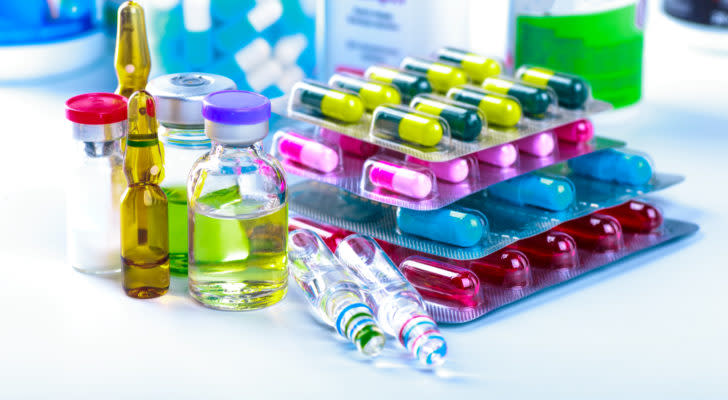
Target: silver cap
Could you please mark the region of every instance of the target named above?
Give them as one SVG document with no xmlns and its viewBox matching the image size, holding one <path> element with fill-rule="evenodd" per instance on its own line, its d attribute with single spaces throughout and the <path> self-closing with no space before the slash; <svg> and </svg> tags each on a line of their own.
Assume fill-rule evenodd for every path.
<svg viewBox="0 0 728 400">
<path fill-rule="evenodd" d="M 174 127 L 201 127 L 205 124 L 202 114 L 202 99 L 209 94 L 220 91 L 237 89 L 235 82 L 223 76 L 205 73 L 177 73 L 158 77 L 148 82 L 146 89 L 154 96 L 156 103 L 156 118 L 162 125 Z"/>
</svg>

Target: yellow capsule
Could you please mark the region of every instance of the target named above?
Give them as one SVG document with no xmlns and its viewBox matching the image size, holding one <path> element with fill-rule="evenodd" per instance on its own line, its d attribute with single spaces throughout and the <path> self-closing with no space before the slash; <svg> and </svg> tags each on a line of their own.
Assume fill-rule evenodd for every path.
<svg viewBox="0 0 728 400">
<path fill-rule="evenodd" d="M 418 113 L 409 112 L 398 108 L 382 107 L 375 114 L 374 118 L 375 120 L 374 124 L 375 128 L 380 134 L 429 147 L 435 146 L 440 143 L 443 137 L 445 129 L 438 119 Z"/>
<path fill-rule="evenodd" d="M 358 93 L 367 111 L 373 111 L 376 107 L 386 104 L 401 104 L 401 97 L 399 91 L 394 87 L 387 84 L 371 81 L 364 78 L 352 75 L 336 74 L 329 79 L 329 85 Z"/>
<path fill-rule="evenodd" d="M 449 89 L 453 87 L 466 84 L 468 79 L 465 73 L 462 69 L 445 64 L 411 57 L 406 57 L 400 65 L 403 69 L 423 74 L 425 75 L 435 91 L 445 93 Z"/>
<path fill-rule="evenodd" d="M 356 96 L 322 85 L 311 82 L 306 82 L 300 89 L 300 102 L 310 107 L 328 117 L 345 122 L 351 123 L 359 121 L 362 117 L 364 112 L 364 107 L 361 100 Z"/>
<path fill-rule="evenodd" d="M 143 8 L 137 3 L 133 1 L 128 1 L 119 6 L 115 55 L 115 67 L 118 79 L 119 85 L 115 93 L 120 94 L 128 98 L 133 92 L 145 89 L 151 66 L 151 60 L 148 46 Z"/>
<path fill-rule="evenodd" d="M 480 83 L 486 78 L 493 76 L 500 75 L 502 71 L 502 67 L 499 61 L 487 57 L 457 49 L 451 48 L 443 48 L 438 51 L 438 57 L 440 60 L 457 64 L 463 69 L 473 82 Z"/>
<path fill-rule="evenodd" d="M 520 104 L 512 99 L 498 95 L 490 94 L 484 92 L 462 88 L 453 88 L 448 92 L 447 96 L 455 100 L 476 106 L 484 113 L 488 122 L 494 124 L 506 127 L 510 127 L 515 125 L 520 121 L 522 114 L 522 110 Z"/>
</svg>

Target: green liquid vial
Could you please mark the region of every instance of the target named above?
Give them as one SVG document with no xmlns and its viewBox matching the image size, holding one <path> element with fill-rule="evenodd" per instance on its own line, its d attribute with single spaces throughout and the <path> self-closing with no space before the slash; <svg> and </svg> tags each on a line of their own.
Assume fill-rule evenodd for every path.
<svg viewBox="0 0 728 400">
<path fill-rule="evenodd" d="M 287 289 L 287 238 L 288 218 L 287 187 L 282 168 L 275 159 L 263 151 L 259 143 L 268 133 L 268 120 L 270 116 L 270 103 L 266 97 L 251 92 L 230 90 L 208 95 L 203 101 L 202 112 L 205 118 L 205 133 L 213 142 L 211 150 L 194 164 L 187 185 L 189 203 L 188 212 L 189 257 L 188 280 L 190 294 L 200 303 L 214 309 L 237 311 L 259 309 L 275 304 L 284 297 Z"/>
<path fill-rule="evenodd" d="M 188 238 L 187 181 L 192 165 L 211 149 L 210 139 L 204 134 L 204 119 L 202 115 L 202 99 L 207 95 L 217 91 L 235 89 L 235 84 L 231 79 L 217 75 L 202 73 L 178 73 L 157 77 L 149 82 L 147 89 L 155 98 L 157 106 L 157 118 L 159 122 L 159 138 L 164 150 L 165 178 L 161 186 L 167 197 L 169 218 L 168 222 L 170 257 L 170 273 L 177 275 L 186 276 L 188 271 Z"/>
</svg>

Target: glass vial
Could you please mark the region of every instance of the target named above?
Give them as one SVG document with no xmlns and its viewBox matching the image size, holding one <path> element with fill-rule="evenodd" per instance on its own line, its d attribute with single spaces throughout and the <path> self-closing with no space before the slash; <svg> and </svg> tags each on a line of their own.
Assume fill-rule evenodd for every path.
<svg viewBox="0 0 728 400">
<path fill-rule="evenodd" d="M 273 305 L 284 297 L 287 287 L 287 223 L 288 218 L 287 187 L 283 171 L 277 160 L 262 150 L 259 142 L 267 136 L 271 105 L 266 97 L 252 92 L 231 90 L 214 93 L 204 98 L 202 111 L 205 121 L 205 132 L 212 142 L 212 150 L 193 165 L 188 182 L 189 217 L 188 221 L 189 239 L 189 291 L 194 298 L 207 307 L 224 310 L 251 310 Z"/>
<path fill-rule="evenodd" d="M 120 139 L 126 135 L 127 127 L 127 112 L 126 99 L 118 95 L 107 93 L 90 93 L 73 97 L 66 102 L 66 117 L 73 123 L 72 130 L 75 142 L 74 162 L 66 190 L 67 198 L 67 252 L 69 263 L 76 269 L 82 272 L 96 274 L 118 272 L 121 268 L 120 255 L 119 216 L 120 198 L 126 186 L 123 170 L 123 158 L 120 148 Z"/>
<path fill-rule="evenodd" d="M 204 134 L 204 119 L 202 115 L 202 100 L 206 95 L 223 90 L 235 89 L 236 85 L 231 79 L 217 75 L 202 73 L 178 73 L 158 77 L 150 81 L 147 86 L 147 91 L 154 96 L 156 107 L 156 114 L 159 125 L 159 139 L 164 149 L 164 164 L 165 178 L 160 186 L 167 196 L 168 204 L 168 221 L 170 256 L 170 272 L 186 276 L 188 265 L 187 194 L 186 186 L 188 175 L 193 164 L 210 150 L 210 139 Z"/>
</svg>

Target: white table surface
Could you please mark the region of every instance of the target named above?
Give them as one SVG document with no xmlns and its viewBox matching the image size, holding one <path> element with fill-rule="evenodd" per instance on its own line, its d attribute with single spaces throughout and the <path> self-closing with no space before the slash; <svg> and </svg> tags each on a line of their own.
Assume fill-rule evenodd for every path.
<svg viewBox="0 0 728 400">
<path fill-rule="evenodd" d="M 647 36 L 644 101 L 637 106 L 596 118 L 597 134 L 622 139 L 652 155 L 659 170 L 686 174 L 687 182 L 658 194 L 668 217 L 693 221 L 702 227 L 698 234 L 591 274 L 466 325 L 443 327 L 450 351 L 446 367 L 436 372 L 416 369 L 394 344 L 376 361 L 361 360 L 348 344 L 335 340 L 333 331 L 315 322 L 296 287 L 281 303 L 264 311 L 237 313 L 212 311 L 196 304 L 186 293 L 186 280 L 174 276 L 169 295 L 153 300 L 134 300 L 123 295 L 118 277 L 100 278 L 77 273 L 64 262 L 65 230 L 63 186 L 66 155 L 59 151 L 70 139 L 70 130 L 64 119 L 63 103 L 70 95 L 115 89 L 110 64 L 90 68 L 77 76 L 28 87 L 0 87 L 0 115 L 2 119 L 0 217 L 0 399 L 40 398 L 268 398 L 323 395 L 327 398 L 386 398 L 413 393 L 428 398 L 578 398 L 726 398 L 728 394 L 728 313 L 727 177 L 728 161 L 728 54 L 716 55 L 689 46 L 663 17 L 651 14 Z"/>
</svg>

